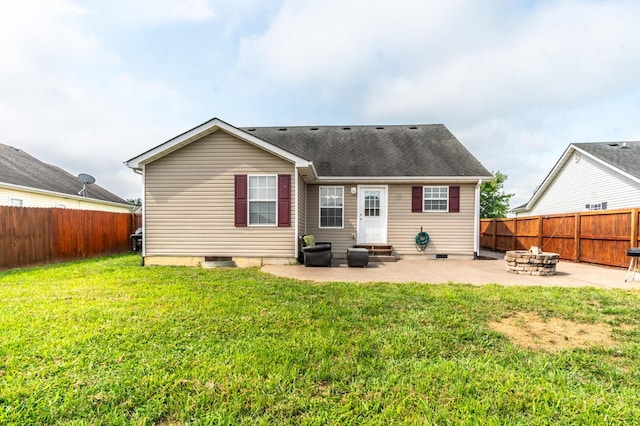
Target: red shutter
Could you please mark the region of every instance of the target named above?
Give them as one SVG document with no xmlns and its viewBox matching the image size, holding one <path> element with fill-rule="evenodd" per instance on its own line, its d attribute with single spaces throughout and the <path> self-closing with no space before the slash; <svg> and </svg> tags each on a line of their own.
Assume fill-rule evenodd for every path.
<svg viewBox="0 0 640 426">
<path fill-rule="evenodd" d="M 246 227 L 247 225 L 247 175 L 235 175 L 235 227 Z"/>
<path fill-rule="evenodd" d="M 460 187 L 458 186 L 450 186 L 449 189 L 449 212 L 453 213 L 455 212 L 456 213 L 460 211 Z"/>
<path fill-rule="evenodd" d="M 423 210 L 423 188 L 420 186 L 413 186 L 412 189 L 412 212 L 422 212 Z"/>
<path fill-rule="evenodd" d="M 290 216 L 291 206 L 290 194 L 291 194 L 291 175 L 278 175 L 278 217 L 277 221 L 279 227 L 289 227 L 291 224 Z"/>
</svg>

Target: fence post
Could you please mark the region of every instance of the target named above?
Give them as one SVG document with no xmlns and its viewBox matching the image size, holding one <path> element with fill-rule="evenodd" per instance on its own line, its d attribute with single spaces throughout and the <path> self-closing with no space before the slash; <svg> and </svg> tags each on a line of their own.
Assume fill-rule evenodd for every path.
<svg viewBox="0 0 640 426">
<path fill-rule="evenodd" d="M 543 216 L 538 216 L 538 241 L 537 246 L 539 247 L 540 251 L 543 251 Z"/>
<path fill-rule="evenodd" d="M 574 222 L 574 249 L 575 257 L 574 262 L 580 262 L 580 229 L 581 213 L 577 212 L 574 217 L 575 217 Z"/>
<path fill-rule="evenodd" d="M 638 212 L 638 208 L 633 208 L 631 211 L 631 220 L 630 241 L 630 247 L 636 247 L 637 245 L 637 236 L 638 232 L 637 225 Z"/>
<path fill-rule="evenodd" d="M 492 251 L 496 251 L 497 247 L 496 248 L 497 242 L 497 220 L 498 219 L 494 218 L 492 220 Z"/>
<path fill-rule="evenodd" d="M 511 246 L 512 246 L 511 250 L 516 250 L 518 249 L 517 244 L 517 218 L 513 218 L 512 220 L 513 224 L 513 233 L 511 241 Z"/>
</svg>

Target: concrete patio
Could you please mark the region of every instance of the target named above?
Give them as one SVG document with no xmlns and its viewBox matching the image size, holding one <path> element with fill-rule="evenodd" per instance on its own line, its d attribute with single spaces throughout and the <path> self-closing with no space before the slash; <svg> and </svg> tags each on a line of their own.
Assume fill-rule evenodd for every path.
<svg viewBox="0 0 640 426">
<path fill-rule="evenodd" d="M 332 268 L 312 267 L 305 267 L 301 265 L 265 265 L 262 270 L 273 275 L 317 282 L 339 281 L 344 282 L 418 282 L 438 284 L 451 282 L 478 285 L 490 284 L 532 286 L 590 287 L 605 288 L 640 289 L 640 274 L 636 274 L 636 281 L 624 282 L 626 269 L 604 267 L 581 263 L 574 263 L 562 260 L 558 263 L 555 276 L 538 276 L 518 275 L 506 271 L 502 254 L 482 251 L 481 256 L 482 260 L 404 260 L 388 263 L 371 263 L 365 268 L 349 268 L 344 261 L 334 261 Z"/>
</svg>

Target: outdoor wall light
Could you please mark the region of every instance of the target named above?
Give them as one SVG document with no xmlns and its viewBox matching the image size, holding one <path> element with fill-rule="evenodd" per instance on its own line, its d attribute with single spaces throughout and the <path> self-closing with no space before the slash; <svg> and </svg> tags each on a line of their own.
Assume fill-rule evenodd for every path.
<svg viewBox="0 0 640 426">
<path fill-rule="evenodd" d="M 355 187 L 351 187 L 350 191 L 351 193 L 351 194 L 355 195 L 357 192 L 357 188 Z"/>
</svg>

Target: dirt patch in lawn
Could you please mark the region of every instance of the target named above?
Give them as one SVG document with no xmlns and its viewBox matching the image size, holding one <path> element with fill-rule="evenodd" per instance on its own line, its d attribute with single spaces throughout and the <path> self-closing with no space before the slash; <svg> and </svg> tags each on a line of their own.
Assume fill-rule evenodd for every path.
<svg viewBox="0 0 640 426">
<path fill-rule="evenodd" d="M 552 352 L 576 348 L 583 348 L 595 346 L 612 346 L 616 343 L 612 336 L 612 328 L 609 324 L 597 323 L 591 324 L 581 323 L 555 318 L 543 319 L 532 313 L 519 313 L 511 317 L 505 318 L 498 322 L 489 322 L 489 327 L 505 335 L 515 344 L 531 350 L 544 350 Z"/>
</svg>

